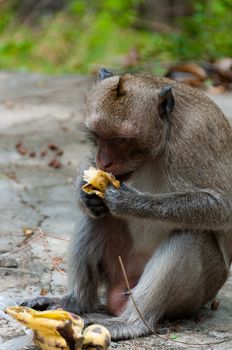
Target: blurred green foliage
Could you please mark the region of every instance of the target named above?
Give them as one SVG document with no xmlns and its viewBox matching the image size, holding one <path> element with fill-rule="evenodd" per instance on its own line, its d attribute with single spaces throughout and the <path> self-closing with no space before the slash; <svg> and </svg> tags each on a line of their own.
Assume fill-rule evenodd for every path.
<svg viewBox="0 0 232 350">
<path fill-rule="evenodd" d="M 193 15 L 189 18 L 182 19 L 181 24 L 181 32 L 177 34 L 173 34 L 173 39 L 176 44 L 173 48 L 173 54 L 184 59 L 192 59 L 213 60 L 220 57 L 232 57 L 232 0 L 210 0 L 208 1 L 203 0 L 199 1 L 193 1 L 195 11 Z"/>
<path fill-rule="evenodd" d="M 156 32 L 146 29 L 138 29 L 137 22 L 140 18 L 140 4 L 142 0 L 69 0 L 66 7 L 61 11 L 51 16 L 42 16 L 35 21 L 31 21 L 33 13 L 29 14 L 22 20 L 17 15 L 19 2 L 15 0 L 0 1 L 0 69 L 7 69 L 24 71 L 29 70 L 51 73 L 90 73 L 103 66 L 119 69 L 135 65 L 152 71 L 160 68 L 159 63 L 174 60 L 212 60 L 219 57 L 232 56 L 232 0 L 202 0 L 194 1 L 194 14 L 190 17 L 177 19 L 177 27 L 166 32 Z M 138 57 L 130 58 L 130 53 L 134 50 Z"/>
</svg>

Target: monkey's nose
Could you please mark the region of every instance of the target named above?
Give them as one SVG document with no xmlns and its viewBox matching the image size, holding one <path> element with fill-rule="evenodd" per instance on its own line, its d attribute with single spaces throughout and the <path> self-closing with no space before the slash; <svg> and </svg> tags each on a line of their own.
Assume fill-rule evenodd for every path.
<svg viewBox="0 0 232 350">
<path fill-rule="evenodd" d="M 108 172 L 111 167 L 113 164 L 113 162 L 111 160 L 107 161 L 108 160 L 104 161 L 101 159 L 97 159 L 97 163 L 96 161 L 98 167 L 100 170 Z"/>
<path fill-rule="evenodd" d="M 104 164 L 103 162 L 103 166 L 105 170 L 109 169 L 113 164 L 114 163 L 110 161 L 110 162 Z"/>
<path fill-rule="evenodd" d="M 113 162 L 110 162 L 106 164 L 102 164 L 99 168 L 100 168 L 100 170 L 107 172 L 112 173 L 112 170 Z"/>
</svg>

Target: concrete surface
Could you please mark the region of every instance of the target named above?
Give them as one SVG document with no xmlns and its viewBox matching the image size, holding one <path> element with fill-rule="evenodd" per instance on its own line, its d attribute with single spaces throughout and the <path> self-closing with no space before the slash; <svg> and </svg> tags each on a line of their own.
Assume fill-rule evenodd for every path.
<svg viewBox="0 0 232 350">
<path fill-rule="evenodd" d="M 43 293 L 65 293 L 65 253 L 69 237 L 79 216 L 74 197 L 73 184 L 74 173 L 81 156 L 85 152 L 87 147 L 84 135 L 80 132 L 81 111 L 83 107 L 83 96 L 92 82 L 89 78 L 76 76 L 50 77 L 33 74 L 24 74 L 0 72 L 0 190 L 0 296 L 16 298 Z M 211 311 L 208 306 L 203 309 L 197 323 L 195 320 L 181 321 L 159 327 L 160 333 L 167 333 L 167 328 L 176 339 L 172 341 L 161 340 L 154 336 L 116 344 L 118 349 L 217 349 L 224 350 L 232 348 L 232 279 L 230 278 L 217 297 L 221 301 L 217 311 Z M 20 327 L 0 318 L 0 335 L 3 340 L 10 339 L 22 332 Z M 228 117 L 232 119 L 232 94 L 212 96 Z M 61 164 L 61 168 L 53 168 L 48 165 L 55 157 Z M 56 155 L 56 151 L 48 149 L 54 144 L 63 151 L 63 155 Z M 192 343 L 214 343 L 216 344 L 196 346 Z M 225 342 L 228 337 L 231 341 Z"/>
</svg>

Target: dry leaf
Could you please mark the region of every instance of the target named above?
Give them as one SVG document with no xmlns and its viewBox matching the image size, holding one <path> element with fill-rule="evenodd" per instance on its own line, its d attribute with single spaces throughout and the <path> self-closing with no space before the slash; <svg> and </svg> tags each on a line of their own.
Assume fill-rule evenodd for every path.
<svg viewBox="0 0 232 350">
<path fill-rule="evenodd" d="M 213 311 L 217 311 L 218 307 L 219 307 L 220 301 L 216 300 L 212 300 L 214 301 L 211 303 L 211 310 Z"/>
<path fill-rule="evenodd" d="M 48 165 L 51 167 L 55 168 L 56 169 L 60 168 L 61 166 L 61 164 L 59 160 L 55 159 L 54 159 L 50 161 Z"/>
<path fill-rule="evenodd" d="M 34 233 L 34 229 L 33 228 L 25 227 L 24 229 L 23 227 L 23 232 L 25 236 L 26 236 L 30 235 Z"/>
<path fill-rule="evenodd" d="M 170 76 L 171 74 L 176 72 L 189 73 L 194 77 L 203 81 L 207 78 L 207 75 L 204 69 L 200 66 L 194 63 L 182 63 L 170 67 L 167 76 Z"/>
<path fill-rule="evenodd" d="M 48 294 L 48 292 L 45 288 L 41 288 L 40 292 L 40 296 L 41 294 L 43 296 Z"/>
<path fill-rule="evenodd" d="M 54 257 L 52 260 L 54 264 L 59 265 L 64 262 L 63 258 L 59 257 Z"/>
<path fill-rule="evenodd" d="M 48 148 L 53 151 L 55 151 L 59 150 L 59 148 L 56 144 L 52 143 L 48 145 Z"/>
<path fill-rule="evenodd" d="M 62 156 L 64 152 L 63 153 L 63 149 L 62 151 L 61 149 L 57 151 L 56 155 L 58 156 Z"/>
<path fill-rule="evenodd" d="M 40 153 L 40 155 L 42 158 L 46 156 L 47 155 L 47 151 L 46 150 L 42 150 Z"/>
<path fill-rule="evenodd" d="M 27 153 L 27 150 L 26 149 L 22 144 L 21 142 L 20 142 L 15 145 L 15 146 L 19 154 L 24 155 L 28 154 Z"/>
<path fill-rule="evenodd" d="M 36 156 L 36 152 L 35 151 L 31 151 L 29 154 L 30 157 L 32 158 Z"/>
</svg>

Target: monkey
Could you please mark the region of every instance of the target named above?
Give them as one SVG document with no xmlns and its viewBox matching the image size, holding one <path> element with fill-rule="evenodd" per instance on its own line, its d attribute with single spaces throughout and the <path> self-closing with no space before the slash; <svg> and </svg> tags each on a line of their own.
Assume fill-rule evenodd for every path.
<svg viewBox="0 0 232 350">
<path fill-rule="evenodd" d="M 135 302 L 148 326 L 153 330 L 162 318 L 170 319 L 194 315 L 201 307 L 214 298 L 227 279 L 232 258 L 232 129 L 227 119 L 213 101 L 199 90 L 166 78 L 141 73 L 133 74 L 115 75 L 103 68 L 99 74 L 99 79 L 89 96 L 88 109 L 85 125 L 92 147 L 88 158 L 83 162 L 76 180 L 76 193 L 84 214 L 71 240 L 68 252 L 68 293 L 60 298 L 39 297 L 22 303 L 39 309 L 60 307 L 83 316 L 91 323 L 97 321 L 109 329 L 113 339 L 128 339 L 147 335 L 151 333 L 137 312 L 128 293 L 117 256 L 122 258 Z M 104 199 L 84 193 L 81 188 L 83 184 L 83 169 L 93 166 L 113 174 L 121 183 L 119 190 L 110 185 L 106 191 Z"/>
</svg>

